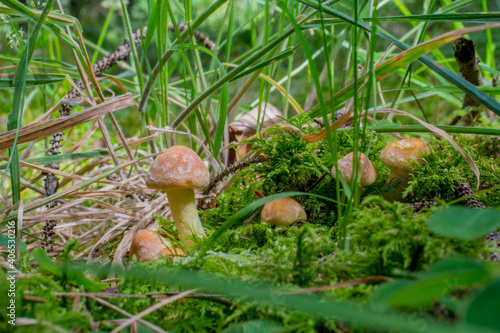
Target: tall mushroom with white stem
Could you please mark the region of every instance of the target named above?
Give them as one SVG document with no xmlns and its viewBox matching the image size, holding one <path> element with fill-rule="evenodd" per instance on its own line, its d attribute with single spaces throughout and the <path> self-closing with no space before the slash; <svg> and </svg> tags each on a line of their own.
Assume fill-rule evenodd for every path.
<svg viewBox="0 0 500 333">
<path fill-rule="evenodd" d="M 150 188 L 166 191 L 173 218 L 181 240 L 187 249 L 192 249 L 194 245 L 193 238 L 205 238 L 206 234 L 200 221 L 195 200 L 194 190 L 208 185 L 210 178 L 209 171 L 199 156 L 192 149 L 182 146 L 173 146 L 158 156 L 151 166 L 149 173 L 146 178 L 146 184 Z"/>
<path fill-rule="evenodd" d="M 402 201 L 402 193 L 407 186 L 412 169 L 410 161 L 414 161 L 420 164 L 423 162 L 422 155 L 429 154 L 429 148 L 426 143 L 419 139 L 414 137 L 410 137 L 402 140 L 391 143 L 385 147 L 380 156 L 381 162 L 390 168 L 390 173 L 389 178 L 399 182 L 395 192 L 391 193 L 385 193 L 384 196 L 387 200 L 394 201 Z"/>
</svg>

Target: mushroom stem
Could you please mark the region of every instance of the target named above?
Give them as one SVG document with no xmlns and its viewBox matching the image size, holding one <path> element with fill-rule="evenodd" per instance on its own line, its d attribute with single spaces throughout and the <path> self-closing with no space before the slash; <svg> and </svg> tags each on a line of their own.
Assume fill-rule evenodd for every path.
<svg viewBox="0 0 500 333">
<path fill-rule="evenodd" d="M 404 191 L 407 187 L 409 182 L 410 172 L 394 168 L 390 168 L 390 172 L 389 177 L 390 180 L 395 181 L 399 183 L 395 188 L 395 192 L 386 192 L 382 195 L 385 199 L 391 202 L 396 201 L 402 201 L 402 195 Z"/>
<path fill-rule="evenodd" d="M 188 249 L 192 249 L 194 244 L 193 239 L 193 234 L 200 238 L 206 237 L 206 235 L 199 218 L 193 189 L 167 189 L 166 192 L 174 221 L 174 222 L 178 231 L 180 239 L 186 247 Z"/>
</svg>

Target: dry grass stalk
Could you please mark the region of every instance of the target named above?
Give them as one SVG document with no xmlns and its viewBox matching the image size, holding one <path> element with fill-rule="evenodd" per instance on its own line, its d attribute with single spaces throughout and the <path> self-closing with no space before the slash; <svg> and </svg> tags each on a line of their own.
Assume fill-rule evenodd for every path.
<svg viewBox="0 0 500 333">
<path fill-rule="evenodd" d="M 64 118 L 44 120 L 21 127 L 19 131 L 18 144 L 34 141 L 68 129 L 103 116 L 104 115 L 134 105 L 134 102 L 131 94 L 127 93 L 93 107 L 86 109 Z M 12 146 L 14 143 L 17 130 L 11 130 L 0 135 L 0 152 Z"/>
</svg>

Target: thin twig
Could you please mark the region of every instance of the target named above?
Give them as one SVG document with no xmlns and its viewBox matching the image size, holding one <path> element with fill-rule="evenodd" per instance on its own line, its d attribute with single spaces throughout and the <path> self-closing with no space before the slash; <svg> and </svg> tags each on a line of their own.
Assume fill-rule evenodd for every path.
<svg viewBox="0 0 500 333">
<path fill-rule="evenodd" d="M 120 332 L 125 328 L 145 316 L 159 309 L 164 306 L 177 300 L 181 299 L 199 289 L 192 289 L 194 290 L 189 290 L 168 298 L 154 305 L 134 316 L 127 320 L 112 331 L 110 333 L 116 333 Z"/>
</svg>

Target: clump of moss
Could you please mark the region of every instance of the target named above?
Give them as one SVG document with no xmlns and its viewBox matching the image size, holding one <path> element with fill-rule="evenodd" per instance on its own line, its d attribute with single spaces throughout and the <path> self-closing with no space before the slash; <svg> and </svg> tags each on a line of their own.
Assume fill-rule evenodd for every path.
<svg viewBox="0 0 500 333">
<path fill-rule="evenodd" d="M 260 177 L 262 181 L 262 188 L 265 194 L 293 191 L 306 191 L 317 180 L 322 176 L 322 174 L 329 171 L 324 162 L 324 156 L 325 152 L 321 144 L 310 144 L 295 133 L 282 133 L 267 139 L 255 139 L 252 150 L 260 151 L 266 156 L 266 160 L 262 163 L 254 165 L 249 169 Z"/>
<path fill-rule="evenodd" d="M 37 325 L 23 326 L 16 326 L 15 332 L 53 332 L 59 329 L 68 330 L 77 327 L 82 331 L 90 331 L 90 325 L 91 321 L 87 314 L 81 310 L 86 302 L 82 299 L 75 304 L 73 299 L 70 303 L 71 307 L 66 300 L 61 303 L 61 297 L 55 295 L 55 292 L 63 292 L 68 291 L 64 285 L 59 281 L 55 280 L 53 276 L 49 275 L 37 275 L 27 279 L 17 279 L 15 284 L 16 318 L 33 318 L 38 320 Z M 6 272 L 0 268 L 0 294 L 6 297 L 0 297 L 0 331 L 9 331 L 13 326 L 7 322 L 12 319 L 6 316 L 6 310 L 11 298 L 6 296 L 9 294 L 9 284 L 5 283 L 7 276 Z M 24 254 L 22 262 L 27 258 L 31 259 L 31 254 Z M 19 268 L 24 270 L 27 267 L 22 264 Z M 24 297 L 26 295 L 32 296 L 30 298 Z"/>
<path fill-rule="evenodd" d="M 410 179 L 408 186 L 404 194 L 411 198 L 427 198 L 425 199 L 438 198 L 447 201 L 451 201 L 456 199 L 454 190 L 457 183 L 466 182 L 476 188 L 477 181 L 473 171 L 456 149 L 451 144 L 444 140 L 438 140 L 434 138 L 429 141 L 429 145 L 431 148 L 431 153 L 423 158 L 424 162 L 421 164 L 415 164 L 413 174 Z M 500 185 L 500 178 L 498 175 L 498 165 L 499 161 L 487 156 L 480 155 L 477 149 L 476 138 L 464 136 L 457 136 L 456 141 L 474 160 L 481 174 L 481 182 L 487 182 L 494 186 Z M 476 198 L 484 202 L 487 207 L 496 207 L 500 205 L 500 190 L 495 193 L 479 194 Z"/>
<path fill-rule="evenodd" d="M 484 239 L 469 241 L 460 241 L 444 238 L 434 234 L 427 228 L 427 221 L 432 209 L 420 215 L 415 215 L 409 206 L 398 202 L 390 203 L 378 197 L 371 197 L 366 199 L 354 213 L 353 222 L 348 225 L 348 231 L 357 250 L 364 252 L 367 259 L 374 260 L 373 264 L 377 274 L 392 275 L 393 269 L 407 269 L 413 271 L 421 270 L 429 264 L 440 258 L 457 254 L 468 255 L 477 258 L 484 245 Z"/>
</svg>

